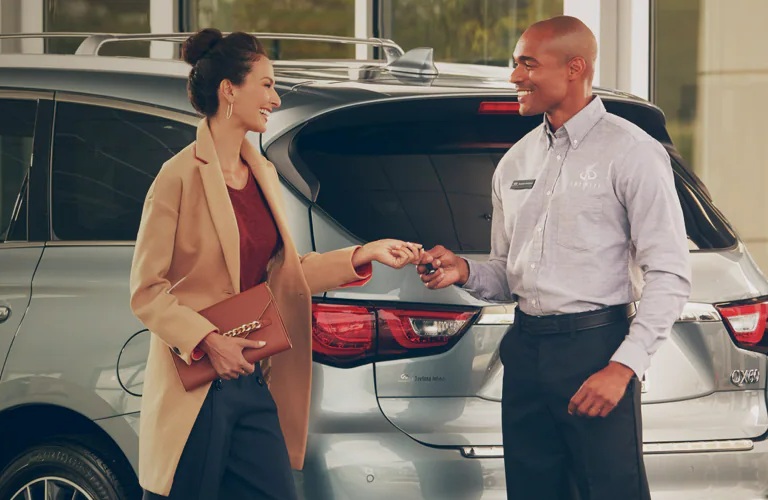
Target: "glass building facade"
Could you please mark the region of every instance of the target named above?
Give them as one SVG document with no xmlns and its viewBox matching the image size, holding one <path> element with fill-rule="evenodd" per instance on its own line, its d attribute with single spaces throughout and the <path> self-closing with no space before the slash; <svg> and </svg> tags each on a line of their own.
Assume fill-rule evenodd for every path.
<svg viewBox="0 0 768 500">
<path fill-rule="evenodd" d="M 768 269 L 768 228 L 762 221 L 768 210 L 766 163 L 759 147 L 764 141 L 761 119 L 768 114 L 768 103 L 760 97 L 768 90 L 768 34 L 763 25 L 768 16 L 768 2 L 762 0 L 544 0 L 75 0 L 0 0 L 0 32 L 25 31 L 152 32 L 194 31 L 211 25 L 225 31 L 287 32 L 353 36 L 375 36 L 393 39 L 406 50 L 423 46 L 434 47 L 437 60 L 506 66 L 521 31 L 535 21 L 564 13 L 580 16 L 595 32 L 599 41 L 598 84 L 646 96 L 664 110 L 672 138 L 692 169 L 707 184 L 717 206 L 725 212 L 760 265 Z M 352 46 L 267 40 L 267 46 L 274 58 L 360 57 L 360 51 Z M 23 51 L 73 52 L 79 39 L 56 39 L 45 42 L 32 40 L 0 40 L 0 52 Z M 150 56 L 157 55 L 146 41 L 106 45 L 103 54 Z M 167 56 L 179 49 L 168 44 Z"/>
</svg>

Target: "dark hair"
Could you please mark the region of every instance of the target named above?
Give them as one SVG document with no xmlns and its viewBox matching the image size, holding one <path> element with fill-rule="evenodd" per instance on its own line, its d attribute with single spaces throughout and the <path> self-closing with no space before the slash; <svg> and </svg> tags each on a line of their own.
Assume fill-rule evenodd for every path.
<svg viewBox="0 0 768 500">
<path fill-rule="evenodd" d="M 209 117 L 215 115 L 219 107 L 218 92 L 219 85 L 225 79 L 229 79 L 234 85 L 241 85 L 250 71 L 253 62 L 267 55 L 262 43 L 253 35 L 242 32 L 234 32 L 224 37 L 218 29 L 206 28 L 189 37 L 182 46 L 182 58 L 192 66 L 187 85 L 190 102 L 197 111 Z"/>
</svg>

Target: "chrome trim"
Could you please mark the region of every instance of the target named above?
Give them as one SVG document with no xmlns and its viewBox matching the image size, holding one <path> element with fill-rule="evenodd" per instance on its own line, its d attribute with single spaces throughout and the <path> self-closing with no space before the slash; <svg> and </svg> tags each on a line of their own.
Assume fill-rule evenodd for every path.
<svg viewBox="0 0 768 500">
<path fill-rule="evenodd" d="M 504 304 L 502 305 L 496 305 L 483 308 L 482 313 L 475 324 L 480 325 L 510 325 L 514 323 L 516 304 Z"/>
<path fill-rule="evenodd" d="M 739 439 L 737 440 L 724 440 L 679 442 L 659 443 L 644 443 L 643 448 L 643 454 L 665 454 L 688 453 L 726 452 L 741 451 L 748 451 L 754 449 L 754 442 L 749 439 Z"/>
<path fill-rule="evenodd" d="M 0 88 L 0 98 L 7 99 L 20 99 L 33 100 L 44 99 L 48 100 L 53 99 L 54 94 L 53 92 L 41 91 L 20 90 L 14 89 L 4 89 Z"/>
<path fill-rule="evenodd" d="M 128 111 L 138 112 L 145 114 L 164 118 L 196 127 L 202 118 L 190 114 L 149 105 L 125 101 L 117 99 L 63 92 L 57 94 L 56 99 L 57 102 L 63 102 L 94 105 Z"/>
<path fill-rule="evenodd" d="M 513 313 L 504 313 L 500 314 L 496 313 L 483 313 L 478 320 L 476 324 L 481 325 L 509 325 L 514 324 L 515 315 L 513 311 Z"/>
<path fill-rule="evenodd" d="M 718 322 L 723 320 L 715 307 L 710 304 L 702 303 L 689 302 L 685 306 L 680 316 L 677 321 L 680 322 Z"/>
<path fill-rule="evenodd" d="M 37 242 L 15 241 L 10 241 L 8 242 L 0 242 L 0 250 L 7 249 L 42 248 L 46 245 L 42 242 Z"/>
<path fill-rule="evenodd" d="M 747 439 L 731 440 L 691 441 L 660 443 L 643 443 L 643 453 L 648 455 L 663 454 L 698 453 L 747 451 L 754 449 L 754 441 Z M 460 448 L 461 454 L 467 458 L 504 458 L 503 446 L 465 446 Z"/>
<path fill-rule="evenodd" d="M 722 317 L 713 305 L 705 303 L 688 302 L 685 306 L 677 322 L 718 322 L 722 321 Z M 491 306 L 483 309 L 483 312 L 476 324 L 514 324 L 514 306 Z"/>
</svg>

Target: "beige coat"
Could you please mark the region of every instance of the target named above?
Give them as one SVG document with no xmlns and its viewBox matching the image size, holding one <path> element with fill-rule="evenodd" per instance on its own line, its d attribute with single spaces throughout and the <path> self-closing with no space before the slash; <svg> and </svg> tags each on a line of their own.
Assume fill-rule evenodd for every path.
<svg viewBox="0 0 768 500">
<path fill-rule="evenodd" d="M 189 364 L 191 351 L 215 326 L 195 312 L 239 292 L 240 262 L 239 234 L 236 220 L 206 119 L 198 125 L 196 141 L 164 164 L 147 194 L 136 244 L 130 280 L 132 310 L 152 333 L 142 401 L 140 427 L 139 480 L 144 489 L 168 496 L 179 459 L 210 385 L 186 393 L 177 376 L 169 347 Z M 284 244 L 282 249 L 270 263 L 268 279 L 293 342 L 293 349 L 275 356 L 271 360 L 270 387 L 276 403 L 292 466 L 298 470 L 303 466 L 307 436 L 311 375 L 311 295 L 360 279 L 351 262 L 354 247 L 321 254 L 313 253 L 300 257 L 291 238 L 284 211 L 280 183 L 275 169 L 246 139 L 240 154 L 249 165 L 268 202 Z"/>
</svg>

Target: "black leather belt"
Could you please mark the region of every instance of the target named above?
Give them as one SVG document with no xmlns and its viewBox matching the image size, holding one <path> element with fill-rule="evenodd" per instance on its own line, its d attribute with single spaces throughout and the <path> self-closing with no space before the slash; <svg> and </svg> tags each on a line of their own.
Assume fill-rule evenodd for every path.
<svg viewBox="0 0 768 500">
<path fill-rule="evenodd" d="M 580 313 L 540 316 L 527 315 L 518 309 L 517 316 L 520 327 L 526 332 L 541 335 L 578 331 L 605 326 L 632 318 L 636 313 L 635 303 L 613 306 L 599 310 Z"/>
</svg>

